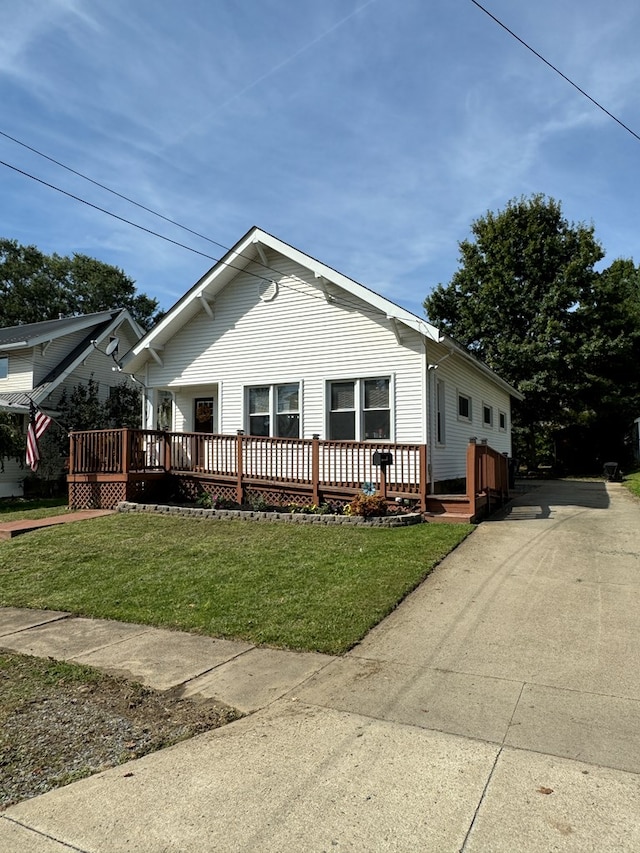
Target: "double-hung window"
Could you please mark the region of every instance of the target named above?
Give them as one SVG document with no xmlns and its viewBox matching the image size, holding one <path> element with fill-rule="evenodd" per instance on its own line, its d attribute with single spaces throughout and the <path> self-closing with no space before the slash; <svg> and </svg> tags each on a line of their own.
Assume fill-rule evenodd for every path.
<svg viewBox="0 0 640 853">
<path fill-rule="evenodd" d="M 248 422 L 249 434 L 256 436 L 271 436 L 291 438 L 298 438 L 300 434 L 300 396 L 298 383 L 287 383 L 289 384 L 255 386 L 248 388 Z"/>
<path fill-rule="evenodd" d="M 491 428 L 493 425 L 493 421 L 494 417 L 493 412 L 493 407 L 485 403 L 484 402 L 482 407 L 483 415 L 483 426 Z"/>
<path fill-rule="evenodd" d="M 328 395 L 329 408 L 328 415 L 328 435 L 331 440 L 387 440 L 391 438 L 390 378 L 386 377 L 335 381 L 329 382 Z"/>
</svg>

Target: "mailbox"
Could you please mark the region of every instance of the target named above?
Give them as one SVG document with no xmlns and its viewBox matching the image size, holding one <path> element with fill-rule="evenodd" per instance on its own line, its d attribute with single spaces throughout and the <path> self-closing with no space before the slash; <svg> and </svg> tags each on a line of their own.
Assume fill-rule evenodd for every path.
<svg viewBox="0 0 640 853">
<path fill-rule="evenodd" d="M 391 452 L 375 451 L 373 454 L 373 458 L 372 460 L 373 464 L 379 466 L 384 467 L 393 464 L 393 455 Z"/>
</svg>

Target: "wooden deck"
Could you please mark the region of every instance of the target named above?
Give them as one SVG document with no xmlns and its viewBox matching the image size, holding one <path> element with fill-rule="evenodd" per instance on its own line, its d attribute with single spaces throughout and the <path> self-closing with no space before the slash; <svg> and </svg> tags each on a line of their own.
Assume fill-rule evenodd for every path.
<svg viewBox="0 0 640 853">
<path fill-rule="evenodd" d="M 474 521 L 486 509 L 508 498 L 508 459 L 485 444 L 470 443 L 467 455 L 467 495 L 446 496 L 430 494 L 426 445 L 370 442 L 342 442 L 313 439 L 287 439 L 247 436 L 123 429 L 72 433 L 68 482 L 70 507 L 79 509 L 87 507 L 111 509 L 124 500 L 155 502 L 170 500 L 195 500 L 203 491 L 242 506 L 250 503 L 258 497 L 271 505 L 346 504 L 369 482 L 390 502 L 402 501 L 424 514 L 426 520 Z M 391 454 L 391 464 L 379 464 L 379 453 Z"/>
</svg>

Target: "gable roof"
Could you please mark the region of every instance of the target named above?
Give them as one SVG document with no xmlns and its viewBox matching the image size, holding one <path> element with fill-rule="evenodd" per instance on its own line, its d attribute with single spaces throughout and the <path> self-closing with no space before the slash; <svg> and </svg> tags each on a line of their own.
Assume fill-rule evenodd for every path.
<svg viewBox="0 0 640 853">
<path fill-rule="evenodd" d="M 442 344 L 464 359 L 469 361 L 515 398 L 522 399 L 522 395 L 485 365 L 426 320 L 401 307 L 370 289 L 264 231 L 254 226 L 197 282 L 182 296 L 157 324 L 138 341 L 125 356 L 122 363 L 125 370 L 132 372 L 140 369 L 149 358 L 157 358 L 167 342 L 196 314 L 203 309 L 210 312 L 216 297 L 233 279 L 239 272 L 243 272 L 253 263 L 265 271 L 255 276 L 268 282 L 284 275 L 269 263 L 264 250 L 270 249 L 295 262 L 312 273 L 329 300 L 335 295 L 335 288 L 357 298 L 378 311 L 391 322 L 409 327 L 427 339 Z"/>
<path fill-rule="evenodd" d="M 29 324 L 0 328 L 0 352 L 15 349 L 32 347 L 84 329 L 90 329 L 112 320 L 115 315 L 126 309 L 116 309 L 83 315 L 50 320 Z"/>
<path fill-rule="evenodd" d="M 30 401 L 39 404 L 89 355 L 124 322 L 128 323 L 136 336 L 141 337 L 142 331 L 127 309 L 115 309 L 86 315 L 17 326 L 0 329 L 0 355 L 11 350 L 30 348 L 40 345 L 79 331 L 85 331 L 84 337 L 41 381 L 36 387 L 1 395 L 0 409 L 18 412 L 28 411 Z"/>
</svg>

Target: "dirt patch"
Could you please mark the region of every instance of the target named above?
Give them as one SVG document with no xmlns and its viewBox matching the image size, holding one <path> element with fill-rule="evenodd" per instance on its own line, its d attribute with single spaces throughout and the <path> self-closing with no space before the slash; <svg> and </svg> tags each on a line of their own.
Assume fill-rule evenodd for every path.
<svg viewBox="0 0 640 853">
<path fill-rule="evenodd" d="M 170 745 L 199 733 L 227 724 L 241 716 L 236 710 L 213 702 L 184 699 L 171 692 L 159 692 L 125 679 L 111 677 L 87 667 L 20 655 L 0 650 L 0 809 Z"/>
</svg>

